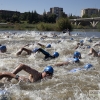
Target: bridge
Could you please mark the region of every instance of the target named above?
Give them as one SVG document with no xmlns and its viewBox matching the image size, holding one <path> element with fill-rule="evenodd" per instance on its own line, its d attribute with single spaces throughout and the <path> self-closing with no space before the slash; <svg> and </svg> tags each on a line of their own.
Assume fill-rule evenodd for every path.
<svg viewBox="0 0 100 100">
<path fill-rule="evenodd" d="M 71 24 L 80 25 L 81 22 L 85 21 L 89 21 L 94 28 L 98 23 L 100 21 L 100 17 L 94 17 L 92 18 L 82 18 L 74 19 L 70 19 Z"/>
</svg>

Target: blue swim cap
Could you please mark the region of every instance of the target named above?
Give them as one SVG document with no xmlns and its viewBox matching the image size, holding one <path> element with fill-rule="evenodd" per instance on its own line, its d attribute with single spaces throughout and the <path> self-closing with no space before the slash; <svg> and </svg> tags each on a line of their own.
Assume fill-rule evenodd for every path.
<svg viewBox="0 0 100 100">
<path fill-rule="evenodd" d="M 83 44 L 84 40 L 80 40 L 80 43 Z"/>
<path fill-rule="evenodd" d="M 59 55 L 59 53 L 58 52 L 54 52 L 53 56 L 56 57 L 60 56 Z"/>
<path fill-rule="evenodd" d="M 70 38 L 70 40 L 75 40 L 72 38 Z"/>
<path fill-rule="evenodd" d="M 92 47 L 88 45 L 87 48 L 91 48 Z"/>
<path fill-rule="evenodd" d="M 47 66 L 44 70 L 44 72 L 50 72 L 48 73 L 53 74 L 54 72 L 54 68 L 53 70 L 52 66 Z"/>
<path fill-rule="evenodd" d="M 77 58 L 81 56 L 81 53 L 77 51 L 75 51 L 74 54 L 74 58 Z"/>
<path fill-rule="evenodd" d="M 79 62 L 80 60 L 78 58 L 74 58 L 74 62 Z"/>
<path fill-rule="evenodd" d="M 51 48 L 51 44 L 49 44 L 45 47 L 47 48 Z"/>
<path fill-rule="evenodd" d="M 33 52 L 36 53 L 38 50 L 38 48 L 34 48 Z"/>
<path fill-rule="evenodd" d="M 86 69 L 88 69 L 92 67 L 94 66 L 91 64 L 87 64 L 83 67 Z"/>
<path fill-rule="evenodd" d="M 92 42 L 91 38 L 90 40 L 89 38 L 88 42 Z"/>
<path fill-rule="evenodd" d="M 6 46 L 0 46 L 0 50 L 2 51 L 6 51 Z"/>
</svg>

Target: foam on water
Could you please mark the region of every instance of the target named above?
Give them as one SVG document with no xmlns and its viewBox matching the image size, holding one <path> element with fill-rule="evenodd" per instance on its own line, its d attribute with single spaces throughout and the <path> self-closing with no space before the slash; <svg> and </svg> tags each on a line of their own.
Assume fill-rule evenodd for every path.
<svg viewBox="0 0 100 100">
<path fill-rule="evenodd" d="M 3 44 L 7 45 L 7 52 L 3 54 L 1 52 L 0 55 L 0 71 L 2 72 L 4 71 L 8 71 L 12 72 L 18 65 L 22 63 L 26 64 L 39 71 L 42 72 L 45 66 L 54 64 L 61 61 L 65 61 L 68 58 L 72 58 L 74 53 L 77 42 L 80 42 L 80 40 L 84 40 L 85 45 L 90 45 L 91 47 L 94 43 L 100 39 L 98 36 L 95 35 L 97 38 L 92 38 L 93 42 L 91 43 L 87 41 L 90 37 L 87 37 L 88 31 L 86 34 L 84 31 L 77 34 L 76 33 L 71 36 L 66 35 L 68 34 L 63 34 L 59 32 L 55 32 L 58 36 L 59 37 L 53 37 L 54 32 L 46 32 L 28 31 L 14 31 L 16 32 L 10 31 L 12 32 L 0 32 L 0 40 L 1 44 Z M 54 66 L 54 75 L 52 79 L 47 79 L 40 82 L 25 84 L 27 83 L 9 83 L 5 82 L 5 85 L 3 82 L 5 81 L 1 80 L 0 81 L 0 82 L 4 84 L 3 86 L 0 84 L 1 87 L 5 87 L 7 90 L 12 95 L 9 95 L 12 100 L 19 100 L 17 99 L 25 100 L 23 99 L 32 100 L 94 100 L 94 97 L 90 96 L 89 95 L 89 90 L 99 90 L 100 88 L 99 81 L 100 83 L 100 59 L 97 57 L 88 56 L 89 49 L 87 48 L 83 49 L 79 48 L 78 51 L 81 52 L 82 58 L 80 61 L 82 63 L 76 64 L 72 64 L 66 65 L 59 67 Z M 46 61 L 43 60 L 44 55 L 41 53 L 34 54 L 30 55 L 26 55 L 26 52 L 23 52 L 21 56 L 16 56 L 16 52 L 22 47 L 27 44 L 33 44 L 26 48 L 32 49 L 36 47 L 40 47 L 36 44 L 39 42 L 45 44 L 46 46 L 49 42 L 51 44 L 51 48 L 45 48 L 45 50 L 49 52 L 51 54 L 56 51 L 59 52 L 60 56 L 54 60 Z M 83 68 L 83 66 L 88 63 L 91 63 L 94 67 L 94 69 L 77 71 L 79 72 L 77 73 L 69 73 L 70 70 L 76 68 Z M 29 75 L 25 72 L 23 71 L 18 74 L 20 75 Z M 47 38 L 43 39 L 40 38 L 43 36 L 47 36 Z M 97 96 L 95 100 L 99 100 Z M 69 39 L 74 37 L 74 40 Z M 91 36 L 95 37 L 94 36 L 94 35 L 91 35 Z M 83 34 L 85 34 L 84 38 Z"/>
</svg>

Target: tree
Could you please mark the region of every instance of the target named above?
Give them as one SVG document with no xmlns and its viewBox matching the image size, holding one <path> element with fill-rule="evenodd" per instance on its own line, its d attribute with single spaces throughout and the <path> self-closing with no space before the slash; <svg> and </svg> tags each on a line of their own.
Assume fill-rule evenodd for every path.
<svg viewBox="0 0 100 100">
<path fill-rule="evenodd" d="M 56 21 L 57 27 L 58 25 L 58 30 L 61 31 L 68 28 L 71 32 L 72 28 L 72 27 L 70 22 L 68 18 L 60 18 Z"/>
<path fill-rule="evenodd" d="M 88 18 L 91 17 L 86 14 L 85 14 L 81 17 L 84 18 Z"/>
<path fill-rule="evenodd" d="M 34 14 L 32 11 L 32 23 L 38 23 L 39 21 L 39 16 L 38 18 L 39 15 L 36 11 L 35 9 Z"/>
<path fill-rule="evenodd" d="M 19 23 L 20 22 L 19 19 L 18 15 L 14 14 L 13 15 L 11 19 L 12 22 L 14 23 L 15 22 Z"/>
<path fill-rule="evenodd" d="M 48 22 L 48 18 L 45 10 L 44 9 L 43 16 L 43 22 Z"/>
<path fill-rule="evenodd" d="M 60 15 L 60 17 L 66 18 L 68 16 L 63 12 L 61 12 Z"/>
<path fill-rule="evenodd" d="M 57 18 L 56 14 L 52 14 L 48 15 L 48 22 L 51 23 L 56 23 L 56 18 Z"/>
<path fill-rule="evenodd" d="M 91 17 L 98 17 L 98 14 L 92 14 Z"/>
</svg>

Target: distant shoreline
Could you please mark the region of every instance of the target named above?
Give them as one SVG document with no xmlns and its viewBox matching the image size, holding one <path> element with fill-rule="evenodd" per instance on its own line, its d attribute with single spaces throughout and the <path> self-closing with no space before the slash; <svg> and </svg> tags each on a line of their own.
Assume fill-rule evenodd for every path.
<svg viewBox="0 0 100 100">
<path fill-rule="evenodd" d="M 38 30 L 36 29 L 37 25 L 38 24 L 20 24 L 18 23 L 14 24 L 10 23 L 8 24 L 0 24 L 0 31 L 4 31 L 7 30 L 5 31 L 9 30 L 7 31 L 11 30 L 12 31 L 13 30 L 14 31 L 18 30 L 16 31 L 27 31 L 25 30 L 32 31 L 57 31 L 53 28 L 56 28 L 54 26 L 56 25 L 52 24 L 50 27 L 50 30 Z M 88 28 L 84 29 L 86 28 L 82 29 L 83 28 L 75 29 L 73 28 L 72 32 L 73 31 L 92 31 L 90 30 L 95 31 L 100 31 L 100 29 L 96 29 Z"/>
<path fill-rule="evenodd" d="M 70 31 L 73 32 L 74 31 L 79 32 L 79 31 L 84 32 L 92 32 L 90 31 L 96 32 L 100 32 L 98 29 L 73 29 L 73 31 Z M 40 31 L 38 30 L 33 30 L 35 29 L 31 30 L 27 30 L 29 29 L 22 30 L 10 29 L 0 29 L 0 31 L 15 31 L 13 32 L 18 31 Z M 49 31 L 43 31 L 44 32 L 51 32 Z M 59 32 L 57 31 L 50 31 L 53 32 Z M 63 31 L 58 31 L 61 32 Z M 42 32 L 42 31 L 41 31 L 41 32 Z"/>
</svg>

